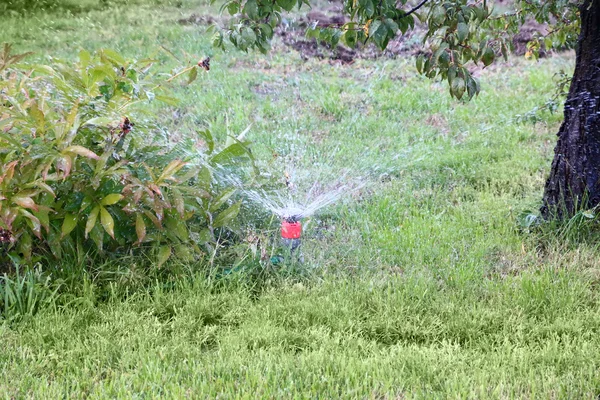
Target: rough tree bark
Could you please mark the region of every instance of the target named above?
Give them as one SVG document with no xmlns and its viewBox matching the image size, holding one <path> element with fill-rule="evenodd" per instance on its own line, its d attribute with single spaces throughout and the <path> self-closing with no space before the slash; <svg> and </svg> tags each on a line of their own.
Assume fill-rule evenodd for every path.
<svg viewBox="0 0 600 400">
<path fill-rule="evenodd" d="M 600 0 L 585 0 L 580 7 L 581 29 L 576 52 L 576 63 L 573 77 L 564 108 L 564 120 L 558 133 L 558 139 L 549 177 L 546 184 L 541 212 L 545 218 L 563 218 L 568 217 L 578 210 L 590 208 L 600 204 Z"/>
</svg>

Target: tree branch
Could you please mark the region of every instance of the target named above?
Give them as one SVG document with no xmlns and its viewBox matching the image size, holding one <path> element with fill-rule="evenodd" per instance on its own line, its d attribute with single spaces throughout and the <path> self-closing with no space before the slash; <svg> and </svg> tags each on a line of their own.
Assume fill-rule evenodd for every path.
<svg viewBox="0 0 600 400">
<path fill-rule="evenodd" d="M 428 2 L 430 0 L 423 0 L 422 2 L 405 14 L 401 17 L 403 18 L 408 16 L 415 12 Z"/>
</svg>

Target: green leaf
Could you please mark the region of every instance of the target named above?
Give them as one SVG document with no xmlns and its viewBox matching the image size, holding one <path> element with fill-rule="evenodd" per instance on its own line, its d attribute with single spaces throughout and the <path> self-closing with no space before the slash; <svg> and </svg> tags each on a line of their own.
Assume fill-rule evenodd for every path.
<svg viewBox="0 0 600 400">
<path fill-rule="evenodd" d="M 193 261 L 194 257 L 192 252 L 189 246 L 181 244 L 175 245 L 174 250 L 174 251 L 177 258 L 188 262 Z"/>
<path fill-rule="evenodd" d="M 229 224 L 236 218 L 239 213 L 241 205 L 241 202 L 237 202 L 231 206 L 220 213 L 218 215 L 213 222 L 213 227 L 221 227 Z"/>
<path fill-rule="evenodd" d="M 92 151 L 82 146 L 76 145 L 72 146 L 69 146 L 63 150 L 63 154 L 66 153 L 72 153 L 85 157 L 96 160 L 98 160 L 100 157 Z"/>
<path fill-rule="evenodd" d="M 236 193 L 237 188 L 231 188 L 224 191 L 223 192 L 218 198 L 213 201 L 211 205 L 209 210 L 212 212 L 216 211 L 231 198 L 232 195 Z"/>
<path fill-rule="evenodd" d="M 104 117 L 97 117 L 89 120 L 85 122 L 82 126 L 88 125 L 101 126 L 105 126 L 117 123 L 118 121 L 112 118 Z"/>
<path fill-rule="evenodd" d="M 184 218 L 185 206 L 185 202 L 183 197 L 181 191 L 175 188 L 173 188 L 172 192 L 174 205 L 181 218 Z"/>
<path fill-rule="evenodd" d="M 99 203 L 103 206 L 113 205 L 120 201 L 123 197 L 121 194 L 117 193 L 113 193 L 104 197 Z"/>
<path fill-rule="evenodd" d="M 391 18 L 387 18 L 385 21 L 386 26 L 387 25 L 389 32 L 387 33 L 391 36 L 395 35 L 397 32 L 399 28 L 397 23 L 392 19 Z"/>
<path fill-rule="evenodd" d="M 388 26 L 380 21 L 376 19 L 370 26 L 369 30 L 370 36 L 379 49 L 384 50 L 388 43 L 390 38 L 390 34 Z"/>
<path fill-rule="evenodd" d="M 257 38 L 255 33 L 254 32 L 251 28 L 243 28 L 241 32 L 241 36 L 242 40 L 247 47 L 253 46 L 255 43 Z"/>
<path fill-rule="evenodd" d="M 198 240 L 200 244 L 205 244 L 209 243 L 214 242 L 214 237 L 210 230 L 211 229 L 205 228 L 198 233 Z"/>
<path fill-rule="evenodd" d="M 357 33 L 354 29 L 350 29 L 345 32 L 343 36 L 344 42 L 348 47 L 353 48 L 356 46 L 357 42 Z"/>
<path fill-rule="evenodd" d="M 215 144 L 213 137 L 211 133 L 207 128 L 206 130 L 200 131 L 198 133 L 206 142 L 209 152 L 209 154 L 213 152 Z"/>
<path fill-rule="evenodd" d="M 141 243 L 143 242 L 145 237 L 146 237 L 146 226 L 143 217 L 139 212 L 137 215 L 136 213 L 136 233 L 138 238 L 137 243 Z"/>
<path fill-rule="evenodd" d="M 297 0 L 276 0 L 277 5 L 278 5 L 282 8 L 287 11 L 291 11 L 297 3 Z"/>
<path fill-rule="evenodd" d="M 40 221 L 36 216 L 24 209 L 22 209 L 18 212 L 27 218 L 27 221 L 31 229 L 35 235 L 38 239 L 41 239 L 41 223 Z"/>
<path fill-rule="evenodd" d="M 315 26 L 314 28 L 312 27 L 307 28 L 306 31 L 305 36 L 307 39 L 311 39 L 313 38 L 318 40 L 320 36 L 320 30 L 319 28 Z"/>
<path fill-rule="evenodd" d="M 90 63 L 91 58 L 91 54 L 87 51 L 85 50 L 81 50 L 79 53 L 79 61 L 81 65 L 83 68 L 87 67 Z"/>
<path fill-rule="evenodd" d="M 50 224 L 48 211 L 45 209 L 40 209 L 39 211 L 34 214 L 39 220 L 42 227 L 46 229 L 46 233 L 50 231 Z"/>
<path fill-rule="evenodd" d="M 27 233 L 25 233 L 20 236 L 19 241 L 19 251 L 22 253 L 26 260 L 30 260 L 31 259 L 32 251 L 32 240 L 31 236 Z"/>
<path fill-rule="evenodd" d="M 100 213 L 101 223 L 105 231 L 114 239 L 114 221 L 112 217 L 106 208 L 102 207 L 100 209 Z"/>
<path fill-rule="evenodd" d="M 168 235 L 174 235 L 181 240 L 185 242 L 189 240 L 189 235 L 185 221 L 180 218 L 169 216 L 165 217 L 165 225 L 167 229 Z"/>
<path fill-rule="evenodd" d="M 248 0 L 245 5 L 243 11 L 250 19 L 257 19 L 258 17 L 258 6 L 256 0 Z"/>
<path fill-rule="evenodd" d="M 38 108 L 37 102 L 33 102 L 28 110 L 28 114 L 36 121 L 36 128 L 39 133 L 44 133 L 45 129 L 45 116 L 43 112 Z"/>
<path fill-rule="evenodd" d="M 423 72 L 424 60 L 424 56 L 425 55 L 421 54 L 417 56 L 416 61 L 416 66 L 418 73 L 422 74 Z"/>
<path fill-rule="evenodd" d="M 457 67 L 454 65 L 450 65 L 452 66 L 449 66 L 447 75 L 449 84 L 452 84 L 453 81 L 457 75 Z"/>
<path fill-rule="evenodd" d="M 245 156 L 250 156 L 246 147 L 242 144 L 238 142 L 231 145 L 227 147 L 220 152 L 215 155 L 210 159 L 211 163 L 225 165 L 229 163 L 234 159 L 238 157 Z"/>
<path fill-rule="evenodd" d="M 463 79 L 459 77 L 457 77 L 452 81 L 451 88 L 451 92 L 456 98 L 460 100 L 462 97 L 464 93 L 465 89 L 465 83 Z"/>
<path fill-rule="evenodd" d="M 103 250 L 104 236 L 104 231 L 100 227 L 96 225 L 91 231 L 90 234 L 90 238 L 93 240 L 97 247 L 100 252 L 104 251 Z"/>
<path fill-rule="evenodd" d="M 479 84 L 472 76 L 468 75 L 466 79 L 467 90 L 469 98 L 470 99 L 474 96 L 479 94 L 480 88 Z"/>
<path fill-rule="evenodd" d="M 494 62 L 495 56 L 494 50 L 490 47 L 488 45 L 485 50 L 481 59 L 485 66 L 488 66 Z"/>
<path fill-rule="evenodd" d="M 157 259 L 157 267 L 159 268 L 170 258 L 171 254 L 171 247 L 166 245 L 164 245 L 159 248 Z"/>
<path fill-rule="evenodd" d="M 196 67 L 194 67 L 189 71 L 187 84 L 189 85 L 190 84 L 194 81 L 196 80 L 198 73 L 198 68 Z"/>
<path fill-rule="evenodd" d="M 112 61 L 115 62 L 120 65 L 123 66 L 126 64 L 126 60 L 118 53 L 113 50 L 109 49 L 102 49 L 101 52 L 102 54 Z"/>
<path fill-rule="evenodd" d="M 26 208 L 33 209 L 31 210 L 37 211 L 38 209 L 37 205 L 35 204 L 34 200 L 29 197 L 13 197 L 12 200 L 13 202 L 21 207 Z"/>
<path fill-rule="evenodd" d="M 171 161 L 164 169 L 158 179 L 158 181 L 162 181 L 168 179 L 174 180 L 174 179 L 173 175 L 186 165 L 186 163 L 178 159 L 174 159 L 176 160 Z"/>
<path fill-rule="evenodd" d="M 449 47 L 448 43 L 444 42 L 442 42 L 434 54 L 432 58 L 432 59 L 434 63 L 438 62 L 440 57 Z"/>
<path fill-rule="evenodd" d="M 462 22 L 457 25 L 457 31 L 456 29 L 458 43 L 461 43 L 465 41 L 465 40 L 468 36 L 469 32 L 469 28 L 467 24 Z"/>
<path fill-rule="evenodd" d="M 78 215 L 69 213 L 65 217 L 63 221 L 61 232 L 61 239 L 66 236 L 70 234 L 77 225 L 77 216 Z"/>
<path fill-rule="evenodd" d="M 91 210 L 86 223 L 85 232 L 85 237 L 87 238 L 89 233 L 94 227 L 96 223 L 100 208 L 98 205 Z"/>
<path fill-rule="evenodd" d="M 157 95 L 155 98 L 155 100 L 160 101 L 166 104 L 173 106 L 178 106 L 179 104 L 179 100 L 176 98 L 170 96 L 162 95 Z"/>
<path fill-rule="evenodd" d="M 375 8 L 372 0 L 359 0 L 359 5 L 363 8 L 365 15 L 369 18 L 373 17 L 375 13 Z"/>
<path fill-rule="evenodd" d="M 433 22 L 433 24 L 438 25 L 438 26 L 443 24 L 446 18 L 446 10 L 441 5 L 437 5 L 432 8 L 431 13 L 431 22 Z"/>
</svg>

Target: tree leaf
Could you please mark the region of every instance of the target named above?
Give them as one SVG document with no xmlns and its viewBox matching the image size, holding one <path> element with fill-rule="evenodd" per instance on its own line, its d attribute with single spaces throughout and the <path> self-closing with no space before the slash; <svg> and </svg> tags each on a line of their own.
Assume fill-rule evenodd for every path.
<svg viewBox="0 0 600 400">
<path fill-rule="evenodd" d="M 424 61 L 424 56 L 425 55 L 421 54 L 417 56 L 416 61 L 416 67 L 419 74 L 421 74 L 425 71 L 423 71 Z"/>
<path fill-rule="evenodd" d="M 100 213 L 101 223 L 105 231 L 114 239 L 114 220 L 106 208 L 102 207 L 100 209 Z"/>
<path fill-rule="evenodd" d="M 481 59 L 485 66 L 489 66 L 493 62 L 495 58 L 495 54 L 493 49 L 490 47 L 486 47 Z"/>
<path fill-rule="evenodd" d="M 297 2 L 297 0 L 276 0 L 277 4 L 278 5 L 282 8 L 287 11 L 291 11 L 296 4 Z"/>
<path fill-rule="evenodd" d="M 469 32 L 469 28 L 467 24 L 463 22 L 459 23 L 458 23 L 456 31 L 457 37 L 458 42 L 461 43 L 465 41 L 465 40 L 468 36 Z"/>
<path fill-rule="evenodd" d="M 356 47 L 357 41 L 357 32 L 353 29 L 348 29 L 344 34 L 343 36 L 344 42 L 348 47 L 352 48 Z"/>
<path fill-rule="evenodd" d="M 465 83 L 463 79 L 459 77 L 456 77 L 452 82 L 451 87 L 451 91 L 454 96 L 458 99 L 460 100 L 462 97 L 464 93 L 465 89 Z"/>
</svg>

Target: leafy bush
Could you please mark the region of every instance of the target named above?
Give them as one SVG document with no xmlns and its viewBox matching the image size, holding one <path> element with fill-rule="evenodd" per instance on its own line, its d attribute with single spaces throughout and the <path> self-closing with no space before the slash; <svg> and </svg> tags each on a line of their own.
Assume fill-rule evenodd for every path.
<svg viewBox="0 0 600 400">
<path fill-rule="evenodd" d="M 231 228 L 240 210 L 240 202 L 232 202 L 238 186 L 255 172 L 251 154 L 245 144 L 231 137 L 219 152 L 209 131 L 203 130 L 177 143 L 169 143 L 157 125 L 142 119 L 139 106 L 158 101 L 173 105 L 177 101 L 169 95 L 168 87 L 173 78 L 187 73 L 189 84 L 197 77 L 199 67 L 195 65 L 184 69 L 167 80 L 152 72 L 153 60 L 127 60 L 112 50 L 101 50 L 94 54 L 82 51 L 76 64 L 53 59 L 50 65 L 17 64 L 27 55 L 11 55 L 9 45 L 5 45 L 0 57 L 0 263 L 10 258 L 14 263 L 31 262 L 47 254 L 60 259 L 65 252 L 81 259 L 88 254 L 122 254 L 137 249 L 150 249 L 160 266 L 173 254 L 188 260 L 213 250 L 219 230 Z"/>
</svg>

